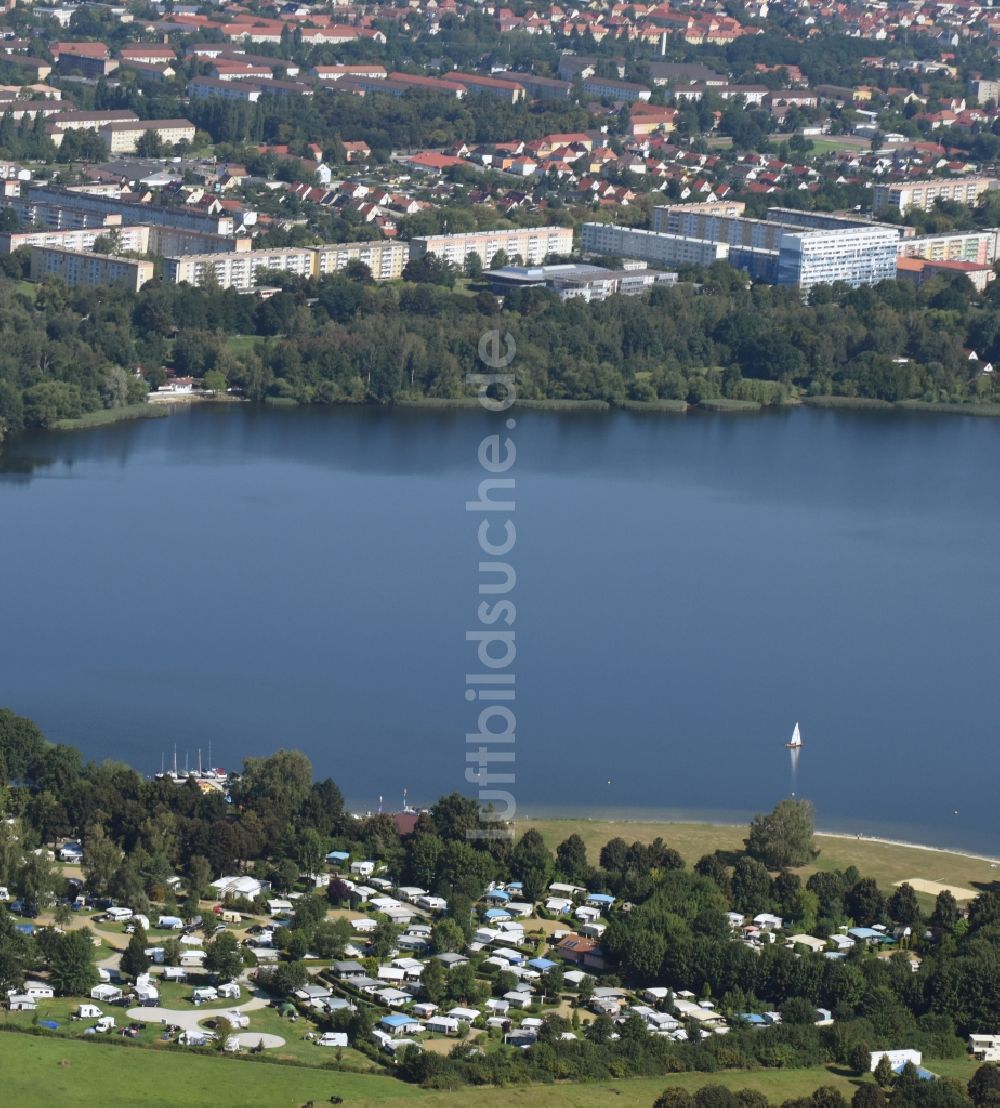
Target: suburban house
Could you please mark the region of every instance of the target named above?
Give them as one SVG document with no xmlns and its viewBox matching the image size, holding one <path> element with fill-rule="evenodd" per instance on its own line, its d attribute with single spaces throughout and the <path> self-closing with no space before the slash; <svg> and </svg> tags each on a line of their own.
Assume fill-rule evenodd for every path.
<svg viewBox="0 0 1000 1108">
<path fill-rule="evenodd" d="M 424 1030 L 424 1026 L 420 1021 L 415 1019 L 411 1016 L 400 1013 L 393 1013 L 382 1018 L 379 1022 L 379 1027 L 386 1033 L 393 1037 L 419 1033 Z"/>
<path fill-rule="evenodd" d="M 605 969 L 605 963 L 601 950 L 596 940 L 578 935 L 570 934 L 560 940 L 556 948 L 560 956 L 566 960 L 575 964 L 594 969 Z"/>
</svg>

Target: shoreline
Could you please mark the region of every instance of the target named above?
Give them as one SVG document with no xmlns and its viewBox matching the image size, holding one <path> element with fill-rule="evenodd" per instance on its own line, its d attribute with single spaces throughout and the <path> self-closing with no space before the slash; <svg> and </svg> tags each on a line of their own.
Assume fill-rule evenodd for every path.
<svg viewBox="0 0 1000 1108">
<path fill-rule="evenodd" d="M 525 828 L 537 822 L 555 823 L 632 825 L 647 824 L 669 826 L 691 826 L 732 830 L 749 830 L 749 821 L 739 822 L 712 820 L 629 817 L 596 817 L 564 815 L 538 816 L 518 816 L 513 822 L 516 827 L 521 824 Z M 813 832 L 816 837 L 834 839 L 840 841 L 854 841 L 952 856 L 1000 867 L 1000 853 L 994 856 L 953 847 L 947 847 L 884 836 L 818 829 Z"/>
<path fill-rule="evenodd" d="M 766 405 L 758 402 L 717 398 L 694 404 L 679 400 L 613 401 L 589 399 L 519 399 L 517 407 L 529 411 L 581 413 L 602 415 L 623 412 L 640 415 L 738 416 L 787 413 L 800 409 L 888 414 L 955 415 L 982 418 L 1000 418 L 1000 404 L 968 404 L 911 400 L 892 402 L 874 399 L 831 396 L 789 397 L 780 404 Z M 42 431 L 73 431 L 95 429 L 133 420 L 166 416 L 175 408 L 194 408 L 204 405 L 253 404 L 245 397 L 196 394 L 154 394 L 144 403 L 116 409 L 99 409 L 77 417 L 60 420 Z M 481 411 L 481 405 L 475 397 L 403 397 L 384 404 L 368 401 L 338 401 L 331 404 L 304 404 L 290 398 L 266 398 L 256 406 L 261 408 L 310 409 L 360 407 L 438 411 Z M 0 447 L 14 443 L 26 432 L 22 430 L 0 439 Z"/>
</svg>

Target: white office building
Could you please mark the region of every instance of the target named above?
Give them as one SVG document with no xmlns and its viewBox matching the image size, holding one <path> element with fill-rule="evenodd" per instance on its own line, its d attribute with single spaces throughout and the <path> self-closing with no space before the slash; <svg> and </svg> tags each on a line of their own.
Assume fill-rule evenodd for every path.
<svg viewBox="0 0 1000 1108">
<path fill-rule="evenodd" d="M 777 271 L 777 284 L 807 288 L 820 284 L 846 283 L 852 287 L 875 284 L 896 278 L 898 234 L 892 230 L 852 228 L 848 230 L 819 230 L 783 233 L 780 240 Z"/>
</svg>

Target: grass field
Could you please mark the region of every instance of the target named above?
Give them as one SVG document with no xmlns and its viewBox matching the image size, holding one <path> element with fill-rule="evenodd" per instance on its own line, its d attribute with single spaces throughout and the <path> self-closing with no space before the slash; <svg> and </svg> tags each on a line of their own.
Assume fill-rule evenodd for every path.
<svg viewBox="0 0 1000 1108">
<path fill-rule="evenodd" d="M 694 1089 L 706 1084 L 758 1089 L 776 1103 L 791 1097 L 807 1095 L 820 1086 L 834 1085 L 850 1096 L 858 1080 L 831 1068 L 719 1074 L 685 1074 L 578 1085 L 570 1084 L 503 1089 L 469 1088 L 450 1093 L 419 1090 L 383 1075 L 358 1075 L 202 1055 L 125 1048 L 36 1036 L 0 1034 L 0 1069 L 3 1073 L 5 1102 L 29 1108 L 79 1100 L 89 1095 L 99 1098 L 103 1108 L 125 1108 L 140 1103 L 146 1108 L 205 1108 L 234 1105 L 267 1108 L 301 1105 L 310 1100 L 325 1104 L 335 1094 L 351 1105 L 377 1105 L 396 1102 L 418 1103 L 423 1108 L 484 1108 L 498 1104 L 526 1106 L 545 1104 L 547 1108 L 595 1108 L 615 1104 L 650 1105 L 666 1086 Z M 928 1067 L 941 1075 L 968 1079 L 976 1066 L 963 1061 L 928 1062 Z"/>
<path fill-rule="evenodd" d="M 1000 880 L 1000 869 L 993 869 L 989 862 L 956 853 L 866 839 L 818 834 L 815 839 L 820 852 L 815 863 L 799 870 L 803 875 L 818 870 L 842 869 L 853 864 L 866 876 L 873 876 L 885 889 L 902 880 L 919 878 L 972 889 L 988 886 Z M 747 832 L 747 826 L 645 821 L 617 821 L 555 819 L 526 821 L 517 825 L 518 834 L 531 825 L 539 829 L 551 849 L 574 832 L 580 834 L 586 844 L 590 861 L 596 865 L 601 847 L 612 838 L 619 836 L 627 840 L 648 842 L 660 836 L 690 864 L 708 852 L 740 850 Z"/>
<path fill-rule="evenodd" d="M 252 335 L 231 335 L 226 340 L 226 344 L 230 351 L 235 355 L 244 355 L 253 351 L 257 343 L 263 341 L 260 336 Z"/>
<path fill-rule="evenodd" d="M 335 1094 L 352 1104 L 374 1104 L 418 1098 L 421 1093 L 389 1077 L 325 1072 L 302 1066 L 284 1066 L 220 1057 L 112 1046 L 103 1044 L 19 1034 L 0 1034 L 0 1071 L 4 1072 L 4 1102 L 26 1106 L 46 1106 L 95 1098 L 106 1108 L 129 1108 L 140 1103 L 146 1108 L 198 1108 L 225 1105 L 244 1105 L 250 1108 L 285 1108 L 313 1100 L 324 1104 Z"/>
</svg>

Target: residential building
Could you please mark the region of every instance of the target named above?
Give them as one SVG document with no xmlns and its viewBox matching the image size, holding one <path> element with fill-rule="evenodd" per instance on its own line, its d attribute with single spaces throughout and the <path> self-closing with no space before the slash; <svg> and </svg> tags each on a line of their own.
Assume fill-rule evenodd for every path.
<svg viewBox="0 0 1000 1108">
<path fill-rule="evenodd" d="M 265 282 L 258 279 L 261 271 L 290 273 L 303 277 L 312 276 L 314 253 L 310 248 L 283 247 L 263 250 L 169 257 L 164 260 L 164 280 L 169 283 L 186 283 L 198 288 L 210 278 L 219 288 L 232 288 L 249 293 Z"/>
<path fill-rule="evenodd" d="M 64 103 L 59 112 L 51 114 L 47 121 L 55 130 L 60 132 L 79 129 L 97 129 L 108 124 L 138 121 L 138 115 L 130 110 L 84 111 L 67 110 Z"/>
<path fill-rule="evenodd" d="M 570 99 L 572 94 L 572 83 L 558 79 L 517 71 L 507 71 L 502 74 L 503 79 L 515 82 L 524 89 L 527 97 L 534 100 L 551 101 L 566 101 Z"/>
<path fill-rule="evenodd" d="M 777 275 L 778 285 L 796 285 L 805 289 L 818 284 L 846 283 L 852 287 L 876 284 L 884 280 L 894 280 L 896 276 L 898 235 L 892 230 L 877 228 L 852 228 L 844 230 L 783 231 L 780 242 Z"/>
<path fill-rule="evenodd" d="M 71 286 L 89 286 L 122 285 L 136 292 L 147 282 L 153 278 L 154 268 L 152 261 L 137 260 L 52 247 L 32 246 L 30 276 L 33 281 L 42 280 L 48 277 L 58 277 Z"/>
<path fill-rule="evenodd" d="M 505 252 L 508 262 L 518 258 L 526 265 L 539 265 L 550 255 L 569 255 L 573 248 L 573 228 L 547 226 L 538 227 L 474 232 L 416 237 L 410 242 L 411 257 L 416 258 L 432 254 L 459 267 L 463 266 L 467 258 L 474 254 L 488 267 L 499 251 Z"/>
<path fill-rule="evenodd" d="M 154 133 L 166 147 L 171 148 L 181 141 L 192 142 L 195 134 L 195 125 L 186 119 L 171 119 L 169 120 L 142 120 L 112 123 L 101 127 L 99 133 L 107 144 L 111 154 L 134 153 L 142 136 L 148 133 Z"/>
<path fill-rule="evenodd" d="M 344 77 L 364 77 L 372 79 L 386 79 L 388 73 L 384 66 L 375 64 L 359 64 L 355 65 L 319 65 L 312 67 L 309 71 L 309 75 L 322 82 L 335 82 Z"/>
<path fill-rule="evenodd" d="M 504 80 L 475 74 L 453 71 L 446 74 L 443 80 L 450 84 L 456 84 L 467 90 L 470 95 L 488 95 L 508 103 L 517 103 L 525 98 L 525 89 L 518 83 L 512 80 Z"/>
<path fill-rule="evenodd" d="M 948 201 L 970 207 L 977 206 L 983 194 L 1000 187 L 1000 180 L 990 177 L 965 177 L 961 178 L 931 178 L 893 183 L 877 184 L 873 186 L 873 213 L 876 217 L 891 211 L 905 213 L 912 209 L 930 211 L 938 200 Z"/>
<path fill-rule="evenodd" d="M 368 267 L 375 280 L 390 280 L 400 278 L 410 255 L 410 243 L 391 240 L 378 240 L 367 242 L 328 244 L 312 248 L 315 256 L 313 270 L 314 275 L 320 276 L 344 270 L 350 261 L 360 261 Z"/>
<path fill-rule="evenodd" d="M 87 228 L 63 230 L 46 230 L 0 233 L 0 255 L 10 254 L 23 247 L 41 246 L 54 247 L 80 252 L 92 252 L 98 239 L 111 240 L 117 252 L 145 254 L 149 251 L 150 228 L 145 226 L 127 227 L 110 227 L 97 226 Z"/>
<path fill-rule="evenodd" d="M 996 80 L 979 79 L 970 81 L 968 87 L 968 93 L 982 106 L 990 102 L 994 104 L 1000 104 L 1000 81 Z"/>
<path fill-rule="evenodd" d="M 582 79 L 582 90 L 586 96 L 631 102 L 638 100 L 650 100 L 652 90 L 645 86 L 617 79 L 600 77 L 595 74 Z"/>
<path fill-rule="evenodd" d="M 999 231 L 995 228 L 979 231 L 956 231 L 910 237 L 900 240 L 896 248 L 900 257 L 923 258 L 932 261 L 964 261 L 984 265 L 991 265 L 996 261 Z"/>
<path fill-rule="evenodd" d="M 226 81 L 210 77 L 199 76 L 191 79 L 187 86 L 187 96 L 192 99 L 219 98 L 251 103 L 258 102 L 263 92 L 258 85 L 247 81 Z"/>
<path fill-rule="evenodd" d="M 28 223 L 38 222 L 53 227 L 94 225 L 80 222 L 62 223 L 61 209 L 70 209 L 81 214 L 83 218 L 96 218 L 103 223 L 107 217 L 117 217 L 118 221 L 133 224 L 153 223 L 159 226 L 198 231 L 220 235 L 231 235 L 234 230 L 233 216 L 221 214 L 214 215 L 184 207 L 155 207 L 147 203 L 123 200 L 115 196 L 104 196 L 68 188 L 29 186 L 23 198 L 23 204 L 28 210 Z M 16 203 L 10 202 L 10 206 L 19 207 Z"/>
<path fill-rule="evenodd" d="M 986 1034 L 972 1033 L 968 1038 L 970 1050 L 976 1060 L 981 1063 L 1000 1062 L 1000 1035 L 994 1034 Z"/>
<path fill-rule="evenodd" d="M 729 250 L 724 244 L 688 238 L 680 235 L 601 223 L 584 223 L 582 227 L 581 247 L 584 253 L 645 260 L 652 265 L 691 265 L 706 266 L 728 258 Z"/>
<path fill-rule="evenodd" d="M 897 258 L 897 279 L 920 286 L 936 277 L 963 275 L 972 283 L 978 293 L 982 293 L 997 276 L 992 265 L 959 260 L 934 261 L 914 256 L 902 256 Z"/>
</svg>

